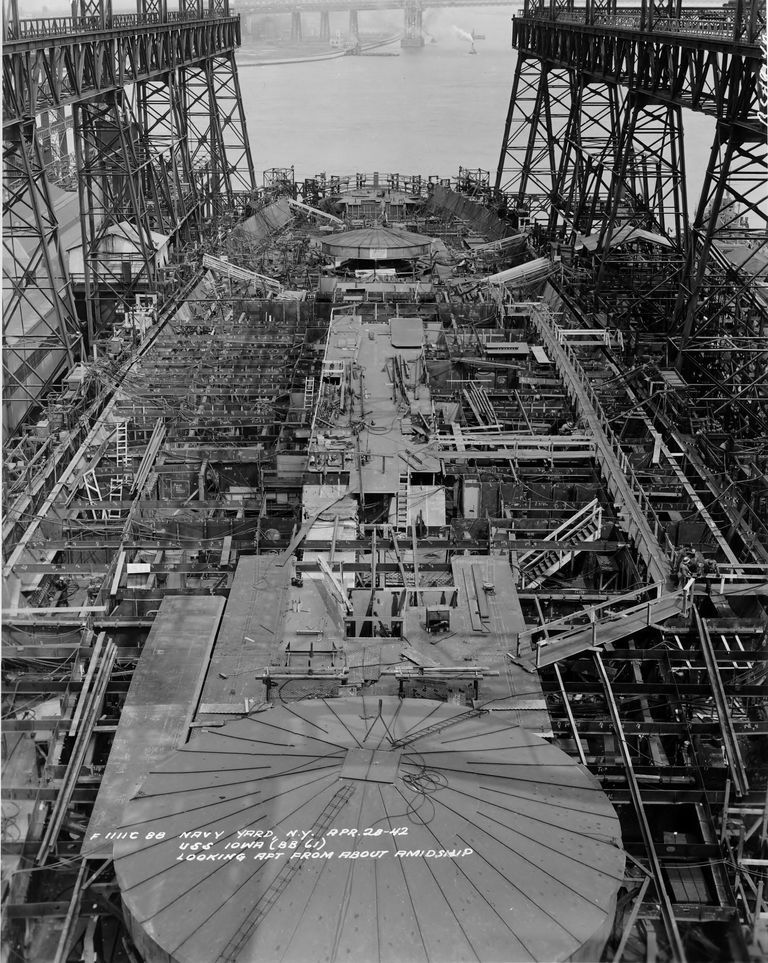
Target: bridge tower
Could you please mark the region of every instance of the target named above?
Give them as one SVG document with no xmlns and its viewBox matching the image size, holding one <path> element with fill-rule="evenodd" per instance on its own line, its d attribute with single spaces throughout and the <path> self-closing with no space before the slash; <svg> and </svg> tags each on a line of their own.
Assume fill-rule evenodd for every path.
<svg viewBox="0 0 768 963">
<path fill-rule="evenodd" d="M 292 42 L 300 42 L 302 39 L 302 29 L 301 12 L 298 8 L 291 11 L 291 32 L 290 37 Z"/>
<path fill-rule="evenodd" d="M 170 11 L 167 0 L 138 0 L 136 14 L 113 14 L 111 0 L 75 0 L 72 16 L 40 21 L 20 19 L 17 0 L 11 0 L 5 23 L 3 105 L 4 114 L 3 317 L 5 426 L 11 432 L 62 370 L 89 351 L 91 343 L 133 307 L 135 295 L 159 295 L 158 280 L 171 251 L 198 239 L 223 212 L 241 210 L 256 187 L 234 55 L 240 40 L 240 20 L 229 13 L 229 0 L 179 0 L 178 10 Z"/>
<path fill-rule="evenodd" d="M 422 26 L 423 16 L 423 8 L 421 0 L 406 0 L 404 7 L 404 30 L 401 42 L 401 47 L 420 47 L 424 46 L 424 39 Z"/>
<path fill-rule="evenodd" d="M 357 8 L 350 8 L 349 13 L 349 26 L 348 30 L 350 39 L 356 44 L 359 42 L 359 16 Z"/>
<path fill-rule="evenodd" d="M 577 236 L 590 235 L 599 260 L 598 291 L 605 278 L 605 265 L 618 229 L 628 224 L 657 233 L 671 244 L 669 288 L 674 287 L 678 300 L 662 312 L 682 351 L 704 322 L 712 327 L 711 298 L 722 306 L 724 281 L 734 268 L 722 262 L 724 247 L 744 246 L 748 250 L 740 287 L 747 291 L 750 271 L 768 249 L 768 190 L 766 186 L 766 87 L 760 38 L 766 28 L 763 0 L 741 0 L 725 11 L 686 11 L 681 0 L 643 0 L 639 10 L 620 10 L 616 0 L 590 0 L 581 9 L 571 0 L 526 0 L 523 13 L 513 21 L 513 42 L 518 54 L 495 185 L 512 207 L 526 208 L 551 236 L 573 242 Z M 689 223 L 684 132 L 684 107 L 715 117 L 716 131 L 702 191 Z M 756 325 L 754 300 L 747 313 Z"/>
<path fill-rule="evenodd" d="M 331 33 L 330 26 L 330 12 L 327 10 L 321 10 L 320 15 L 320 40 L 327 42 L 330 40 Z"/>
</svg>

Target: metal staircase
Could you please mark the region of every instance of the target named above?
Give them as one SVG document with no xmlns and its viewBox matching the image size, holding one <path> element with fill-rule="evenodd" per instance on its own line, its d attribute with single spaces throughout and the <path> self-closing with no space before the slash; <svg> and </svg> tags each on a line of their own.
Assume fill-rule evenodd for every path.
<svg viewBox="0 0 768 963">
<path fill-rule="evenodd" d="M 525 552 L 519 559 L 523 588 L 528 589 L 538 588 L 544 581 L 571 561 L 581 551 L 578 547 L 567 549 L 553 547 Z M 597 499 L 593 499 L 546 537 L 546 540 L 562 541 L 567 540 L 592 541 L 599 539 L 602 526 L 602 509 Z"/>
</svg>

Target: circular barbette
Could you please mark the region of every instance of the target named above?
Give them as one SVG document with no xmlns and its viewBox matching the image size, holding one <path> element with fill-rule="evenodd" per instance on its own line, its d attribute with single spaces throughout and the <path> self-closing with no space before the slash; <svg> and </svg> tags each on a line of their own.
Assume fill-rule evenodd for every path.
<svg viewBox="0 0 768 963">
<path fill-rule="evenodd" d="M 593 776 L 542 738 L 491 713 L 482 714 L 445 703 L 389 697 L 298 701 L 199 734 L 150 773 L 138 795 L 128 803 L 115 853 L 116 871 L 133 936 L 146 961 L 302 963 L 425 963 L 509 963 L 598 958 L 611 927 L 624 866 L 617 815 Z"/>
</svg>

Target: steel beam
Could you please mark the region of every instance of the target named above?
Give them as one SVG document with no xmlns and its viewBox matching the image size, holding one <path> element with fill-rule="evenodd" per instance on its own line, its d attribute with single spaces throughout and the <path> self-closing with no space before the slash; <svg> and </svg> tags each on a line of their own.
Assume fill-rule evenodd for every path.
<svg viewBox="0 0 768 963">
<path fill-rule="evenodd" d="M 737 794 L 741 797 L 745 796 L 749 789 L 749 782 L 741 753 L 737 734 L 735 730 L 727 700 L 725 688 L 720 672 L 718 661 L 706 623 L 701 617 L 696 607 L 694 607 L 694 616 L 704 658 L 712 687 L 712 692 L 719 719 L 726 756 L 735 785 Z"/>
<path fill-rule="evenodd" d="M 4 421 L 7 433 L 12 432 L 64 366 L 70 366 L 81 353 L 82 338 L 41 149 L 39 133 L 31 121 L 4 132 L 3 155 L 3 321 Z"/>
<path fill-rule="evenodd" d="M 571 348 L 558 340 L 554 324 L 543 306 L 537 304 L 531 317 L 566 386 L 568 393 L 589 425 L 596 447 L 596 456 L 603 476 L 613 497 L 618 501 L 625 516 L 622 527 L 633 538 L 653 582 L 667 582 L 671 574 L 671 565 L 668 555 L 659 540 L 663 534 L 644 491 L 632 474 L 630 465 L 613 433 L 586 375 Z"/>
<path fill-rule="evenodd" d="M 644 808 L 643 801 L 623 727 L 621 718 L 606 671 L 599 653 L 594 653 L 594 659 L 602 684 L 627 777 L 630 792 L 651 868 L 654 884 L 659 901 L 662 918 L 674 959 L 681 963 L 685 963 L 687 958 L 655 845 L 650 825 Z"/>
</svg>

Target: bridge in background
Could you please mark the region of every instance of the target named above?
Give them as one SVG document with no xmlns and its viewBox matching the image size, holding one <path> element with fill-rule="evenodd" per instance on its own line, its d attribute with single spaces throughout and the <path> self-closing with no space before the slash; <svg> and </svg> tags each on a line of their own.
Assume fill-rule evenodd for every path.
<svg viewBox="0 0 768 963">
<path fill-rule="evenodd" d="M 302 35 L 302 14 L 320 13 L 320 40 L 330 40 L 330 28 L 329 17 L 332 12 L 349 12 L 349 36 L 356 41 L 359 37 L 358 13 L 364 11 L 404 10 L 403 31 L 403 46 L 423 46 L 423 11 L 430 8 L 472 7 L 477 8 L 492 7 L 507 7 L 511 13 L 519 8 L 520 4 L 514 0 L 244 0 L 236 5 L 236 12 L 243 17 L 246 31 L 253 16 L 264 15 L 291 14 L 291 40 L 300 40 Z"/>
</svg>

